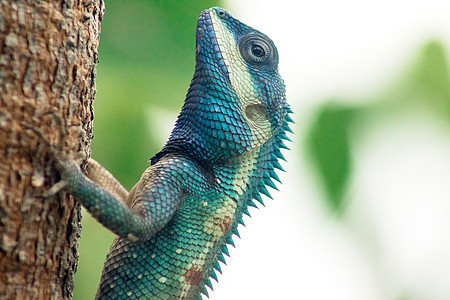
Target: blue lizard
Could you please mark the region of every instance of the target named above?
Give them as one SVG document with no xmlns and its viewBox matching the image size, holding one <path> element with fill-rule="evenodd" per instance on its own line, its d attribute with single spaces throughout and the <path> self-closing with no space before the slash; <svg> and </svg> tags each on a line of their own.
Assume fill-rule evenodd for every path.
<svg viewBox="0 0 450 300">
<path fill-rule="evenodd" d="M 161 151 L 151 158 L 151 165 L 129 193 L 106 170 L 93 160 L 89 160 L 88 175 L 84 175 L 76 164 L 60 154 L 56 154 L 57 166 L 61 173 L 63 187 L 83 204 L 96 219 L 117 235 L 107 255 L 97 294 L 95 299 L 200 299 L 207 291 L 206 286 L 212 287 L 210 278 L 217 280 L 216 271 L 222 272 L 219 262 L 225 263 L 224 254 L 228 255 L 227 243 L 233 245 L 232 235 L 238 235 L 238 224 L 243 224 L 242 215 L 248 213 L 248 206 L 255 206 L 254 200 L 263 203 L 260 193 L 270 197 L 266 186 L 277 188 L 271 179 L 279 180 L 274 169 L 282 169 L 278 159 L 284 159 L 280 150 L 286 147 L 282 140 L 288 140 L 285 132 L 291 132 L 288 125 L 291 111 L 286 101 L 284 83 L 278 72 L 278 52 L 273 42 L 264 34 L 240 22 L 223 9 L 215 7 L 202 12 L 199 17 L 196 36 L 196 68 L 184 104 L 169 139 Z"/>
</svg>

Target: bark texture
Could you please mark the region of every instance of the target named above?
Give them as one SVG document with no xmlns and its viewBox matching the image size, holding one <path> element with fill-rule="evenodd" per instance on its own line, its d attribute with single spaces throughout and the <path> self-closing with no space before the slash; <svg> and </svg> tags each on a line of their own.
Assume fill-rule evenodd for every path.
<svg viewBox="0 0 450 300">
<path fill-rule="evenodd" d="M 38 128 L 51 143 L 57 144 L 61 141 L 55 116 L 46 113 L 52 111 L 61 118 L 66 137 L 62 142 L 66 154 L 83 164 L 90 155 L 90 141 L 92 137 L 93 101 L 95 93 L 95 69 L 98 58 L 99 31 L 104 9 L 103 0 L 0 0 L 0 299 L 72 299 L 73 276 L 76 270 L 78 258 L 78 241 L 80 230 L 80 207 L 73 199 L 63 193 L 45 199 L 41 194 L 58 181 L 58 175 L 53 169 L 46 143 L 26 126 Z"/>
</svg>

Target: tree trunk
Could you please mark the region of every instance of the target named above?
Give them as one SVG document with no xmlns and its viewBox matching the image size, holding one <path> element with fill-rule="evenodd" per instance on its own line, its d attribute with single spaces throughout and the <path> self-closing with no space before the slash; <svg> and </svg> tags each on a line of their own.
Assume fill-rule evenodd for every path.
<svg viewBox="0 0 450 300">
<path fill-rule="evenodd" d="M 29 126 L 39 129 L 48 141 L 55 145 L 61 140 L 55 116 L 47 113 L 51 111 L 61 118 L 66 137 L 62 140 L 65 153 L 83 165 L 90 155 L 90 141 L 92 137 L 93 101 L 95 93 L 95 69 L 98 58 L 99 33 L 104 7 L 102 0 L 0 0 L 0 299 L 72 299 L 73 275 L 77 268 L 78 254 L 78 241 L 80 230 L 80 206 L 70 197 L 63 193 L 48 198 L 41 195 L 58 181 L 58 175 L 53 169 L 47 145 Z"/>
</svg>

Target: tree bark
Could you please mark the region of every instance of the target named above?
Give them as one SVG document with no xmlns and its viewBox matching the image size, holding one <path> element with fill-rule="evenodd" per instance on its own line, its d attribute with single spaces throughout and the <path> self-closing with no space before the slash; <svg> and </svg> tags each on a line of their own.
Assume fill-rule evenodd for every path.
<svg viewBox="0 0 450 300">
<path fill-rule="evenodd" d="M 89 156 L 93 115 L 92 102 L 96 93 L 95 80 L 100 26 L 104 9 L 103 0 L 0 0 L 0 299 L 72 299 L 73 275 L 76 271 L 78 258 L 78 241 L 80 230 L 80 206 L 69 196 L 63 193 L 48 198 L 41 195 L 60 179 L 52 164 L 47 144 L 27 127 L 31 126 L 41 131 L 47 140 L 56 145 L 62 140 L 64 152 L 83 166 Z M 66 137 L 61 140 L 55 116 L 47 113 L 51 111 L 61 118 Z"/>
</svg>

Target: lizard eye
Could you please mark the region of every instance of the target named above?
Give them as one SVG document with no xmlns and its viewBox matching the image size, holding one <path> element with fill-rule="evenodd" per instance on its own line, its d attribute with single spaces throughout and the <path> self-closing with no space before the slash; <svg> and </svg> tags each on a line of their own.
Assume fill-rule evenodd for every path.
<svg viewBox="0 0 450 300">
<path fill-rule="evenodd" d="M 226 15 L 226 12 L 222 9 L 218 9 L 217 13 L 220 18 L 224 19 Z"/>
<path fill-rule="evenodd" d="M 263 57 L 265 56 L 265 52 L 263 48 L 259 45 L 253 45 L 251 49 L 252 54 L 256 57 Z"/>
<path fill-rule="evenodd" d="M 277 53 L 272 41 L 265 36 L 259 33 L 250 33 L 243 36 L 239 42 L 239 49 L 243 58 L 247 62 L 251 64 L 259 65 L 266 64 L 272 67 L 276 66 L 277 62 Z"/>
</svg>

